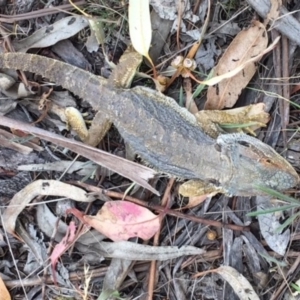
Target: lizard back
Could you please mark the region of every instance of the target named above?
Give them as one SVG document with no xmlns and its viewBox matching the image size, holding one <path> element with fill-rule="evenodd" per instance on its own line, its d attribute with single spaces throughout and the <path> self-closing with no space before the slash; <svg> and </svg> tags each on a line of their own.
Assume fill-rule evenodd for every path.
<svg viewBox="0 0 300 300">
<path fill-rule="evenodd" d="M 160 171 L 181 178 L 199 178 L 204 179 L 216 177 L 216 171 L 222 177 L 230 168 L 229 164 L 220 160 L 218 151 L 214 149 L 215 140 L 210 137 L 200 130 L 195 117 L 184 108 L 180 107 L 173 99 L 151 89 L 139 86 L 129 90 L 112 87 L 104 78 L 65 63 L 52 59 L 36 55 L 17 53 L 1 54 L 0 68 L 4 68 L 27 71 L 41 75 L 58 84 L 90 103 L 95 110 L 99 110 L 112 119 L 114 124 L 124 138 L 145 161 Z M 207 146 L 210 150 L 210 156 L 205 155 Z"/>
</svg>

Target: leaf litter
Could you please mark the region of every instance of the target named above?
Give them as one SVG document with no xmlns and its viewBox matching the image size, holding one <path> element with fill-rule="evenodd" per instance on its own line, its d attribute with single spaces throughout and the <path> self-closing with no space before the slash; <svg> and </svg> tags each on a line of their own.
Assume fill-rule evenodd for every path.
<svg viewBox="0 0 300 300">
<path fill-rule="evenodd" d="M 16 222 L 24 213 L 32 215 L 32 208 L 26 208 L 32 200 L 44 200 L 46 204 L 34 203 L 38 227 L 45 235 L 45 242 L 52 237 L 57 245 L 49 256 L 52 260 L 52 283 L 59 271 L 55 266 L 59 260 L 69 262 L 72 268 L 63 272 L 71 272 L 62 278 L 72 278 L 72 269 L 79 267 L 84 275 L 86 271 L 79 257 L 88 262 L 93 269 L 86 278 L 101 270 L 100 261 L 104 261 L 107 267 L 104 294 L 95 289 L 89 295 L 89 288 L 75 288 L 68 296 L 81 295 L 84 299 L 112 296 L 140 296 L 146 290 L 126 288 L 126 280 L 131 279 L 130 288 L 141 278 L 146 287 L 148 278 L 156 282 L 157 294 L 172 299 L 188 298 L 193 299 L 230 299 L 232 294 L 241 299 L 256 299 L 263 294 L 262 299 L 279 299 L 292 291 L 281 271 L 284 256 L 295 262 L 293 255 L 298 232 L 297 219 L 290 226 L 289 230 L 278 232 L 277 227 L 284 218 L 291 215 L 291 210 L 281 213 L 279 222 L 275 213 L 267 217 L 258 216 L 259 222 L 245 214 L 257 206 L 252 199 L 225 200 L 225 204 L 216 197 L 193 199 L 184 207 L 186 214 L 199 215 L 208 220 L 222 219 L 225 224 L 233 222 L 244 227 L 244 231 L 237 232 L 225 227 L 217 230 L 216 239 L 210 240 L 205 234 L 214 230 L 213 226 L 200 225 L 168 215 L 168 210 L 158 213 L 151 209 L 151 201 L 161 201 L 157 196 L 148 197 L 138 188 L 137 196 L 150 202 L 148 208 L 121 199 L 120 194 L 109 193 L 110 197 L 89 183 L 80 183 L 80 177 L 97 178 L 99 174 L 96 169 L 85 169 L 84 163 L 76 163 L 64 176 L 68 183 L 48 179 L 50 172 L 64 172 L 64 162 L 58 167 L 54 164 L 47 164 L 43 170 L 42 164 L 21 167 L 24 173 L 38 171 L 44 180 L 35 180 L 30 184 L 20 185 L 17 194 L 8 202 L 3 214 L 3 229 L 23 242 L 21 227 Z M 161 62 L 167 66 L 166 58 L 185 46 L 192 47 L 186 41 L 195 35 L 203 44 L 198 51 L 199 56 L 206 49 L 212 49 L 205 71 L 215 65 L 213 78 L 206 80 L 204 74 L 192 72 L 191 79 L 211 86 L 202 89 L 200 95 L 207 109 L 221 109 L 237 105 L 245 106 L 241 94 L 251 94 L 251 104 L 260 97 L 264 98 L 274 85 L 271 79 L 267 84 L 258 77 L 267 69 L 272 72 L 272 56 L 267 52 L 282 46 L 275 38 L 269 43 L 268 22 L 289 37 L 284 24 L 280 22 L 280 15 L 285 9 L 280 1 L 271 1 L 271 10 L 264 16 L 265 22 L 253 21 L 247 8 L 247 27 L 236 13 L 237 7 L 218 7 L 205 0 L 198 8 L 185 1 L 176 7 L 171 1 L 150 1 L 150 5 L 164 18 L 175 20 L 179 44 L 165 36 L 166 43 Z M 79 42 L 79 31 L 88 26 L 89 21 L 83 16 L 69 16 L 38 29 L 33 34 L 22 40 L 15 39 L 11 43 L 18 52 L 37 48 L 47 55 L 52 55 L 51 46 L 57 42 L 75 36 Z M 114 43 L 117 31 L 126 38 L 131 25 L 131 39 L 142 54 L 148 56 L 150 45 L 155 48 L 155 41 L 151 41 L 151 24 L 150 10 L 137 6 L 149 4 L 130 1 L 131 8 L 137 9 L 130 12 L 129 24 L 120 26 L 116 21 L 112 27 L 101 23 L 101 27 L 108 36 L 99 39 L 104 55 L 112 55 L 106 44 L 108 39 Z M 204 22 L 205 12 L 209 6 L 214 12 L 213 16 L 232 15 L 232 19 L 210 19 L 214 28 L 230 22 L 243 25 L 241 31 L 236 35 L 237 26 L 232 26 L 232 41 L 226 36 L 230 33 L 230 26 L 217 34 L 204 32 L 212 35 L 208 45 L 201 35 L 188 30 L 190 25 L 196 26 L 199 14 Z M 77 200 L 78 212 L 85 224 L 69 222 L 67 216 L 56 216 L 50 202 L 58 201 L 57 196 Z M 276 144 L 280 130 L 279 123 L 272 122 L 272 131 L 267 132 L 271 143 Z M 12 286 L 10 280 L 16 276 L 0 265 L 1 275 L 6 286 Z M 202 284 L 196 286 L 193 276 L 199 270 L 213 281 L 201 280 Z M 120 8 L 107 5 L 105 18 L 121 17 L 116 12 Z M 18 150 L 15 145 L 11 150 L 29 156 L 39 149 L 28 143 L 30 151 Z M 160 246 L 152 246 L 151 236 L 161 230 Z M 154 191 L 146 182 L 152 175 L 144 173 L 143 178 L 138 184 Z M 173 199 L 172 208 L 179 208 L 176 190 L 167 195 Z M 115 162 L 107 165 L 124 176 L 124 169 Z M 288 280 L 296 282 L 299 274 L 291 267 Z M 59 155 L 65 159 L 71 159 L 70 152 L 60 147 Z M 121 191 L 126 192 L 121 186 L 128 181 L 116 181 L 111 172 L 109 175 Z M 156 271 L 151 271 L 146 261 L 157 260 Z M 291 14 L 287 14 L 284 20 L 300 26 Z M 210 273 L 217 273 L 228 285 L 221 284 Z M 175 283 L 187 279 L 194 289 Z M 261 15 L 261 7 L 249 0 L 249 4 Z M 275 280 L 269 273 L 270 266 L 277 267 Z M 268 119 L 260 109 L 255 112 L 265 120 L 260 123 L 266 123 Z M 169 277 L 169 284 L 177 286 L 173 289 L 163 289 Z M 17 259 L 23 254 L 12 248 Z M 190 90 L 186 93 L 191 98 L 193 85 L 188 85 Z M 258 226 L 254 236 L 250 224 Z M 28 132 L 40 134 L 33 126 Z M 95 199 L 100 199 L 107 202 L 99 205 Z M 94 227 L 100 231 L 88 230 L 87 225 Z M 162 187 L 167 184 L 166 179 L 161 178 Z M 14 177 L 9 169 L 4 175 Z M 91 49 L 97 51 L 95 39 Z M 89 17 L 96 12 L 87 10 Z M 134 170 L 128 178 L 134 179 Z M 124 21 L 128 11 L 124 8 Z M 47 46 L 51 54 L 44 52 Z M 263 77 L 273 78 L 271 73 Z M 277 281 L 281 282 L 280 288 L 276 286 Z M 200 107 L 198 99 L 194 99 L 196 104 Z M 86 279 L 87 286 L 91 286 L 90 281 Z M 249 91 L 249 82 L 254 88 Z M 55 143 L 56 137 L 48 140 Z M 188 255 L 196 255 L 189 258 L 182 258 Z M 225 209 L 228 205 L 235 210 Z M 143 26 L 133 23 L 133 19 Z M 291 39 L 297 40 L 295 33 Z M 114 242 L 106 242 L 107 237 Z M 65 285 L 63 279 L 58 284 Z M 71 287 L 70 281 L 65 286 Z M 82 111 L 87 110 L 83 104 Z M 61 147 L 71 144 L 60 144 Z M 26 279 L 21 279 L 26 285 Z M 2 288 L 3 293 L 8 293 Z"/>
</svg>

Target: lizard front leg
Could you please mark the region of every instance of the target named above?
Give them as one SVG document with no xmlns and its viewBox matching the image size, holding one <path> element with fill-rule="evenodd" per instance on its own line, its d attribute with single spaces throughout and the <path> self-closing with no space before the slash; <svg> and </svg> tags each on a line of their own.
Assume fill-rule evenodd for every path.
<svg viewBox="0 0 300 300">
<path fill-rule="evenodd" d="M 87 130 L 83 119 L 81 115 L 77 109 L 71 108 L 66 108 L 66 114 L 69 125 L 75 130 L 83 142 L 91 146 L 95 146 L 98 145 L 110 128 L 112 123 L 101 111 L 97 112 L 91 124 L 91 127 Z M 132 47 L 128 47 L 121 57 L 118 65 L 114 67 L 110 76 L 108 80 L 108 85 L 112 88 L 129 88 L 138 68 L 142 61 L 143 56 L 134 51 Z"/>
<path fill-rule="evenodd" d="M 83 142 L 91 146 L 97 146 L 110 128 L 112 123 L 101 111 L 97 112 L 88 131 L 84 120 L 81 113 L 77 109 L 73 107 L 69 107 L 65 109 L 65 113 L 68 125 L 75 131 Z"/>
<path fill-rule="evenodd" d="M 249 133 L 255 135 L 254 131 L 260 127 L 265 127 L 267 122 L 269 121 L 269 114 L 264 111 L 264 103 L 257 103 L 259 104 L 249 105 L 244 107 L 221 111 L 217 110 L 205 110 L 197 112 L 195 115 L 200 126 L 208 135 L 216 139 L 222 131 L 224 132 L 223 128 L 229 131 L 233 131 L 227 129 L 231 128 L 235 131 L 244 131 Z"/>
</svg>

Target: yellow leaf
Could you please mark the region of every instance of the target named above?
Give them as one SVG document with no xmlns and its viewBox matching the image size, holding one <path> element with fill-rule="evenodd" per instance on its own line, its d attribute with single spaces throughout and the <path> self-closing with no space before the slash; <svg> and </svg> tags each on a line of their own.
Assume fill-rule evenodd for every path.
<svg viewBox="0 0 300 300">
<path fill-rule="evenodd" d="M 129 0 L 129 29 L 131 41 L 133 46 L 137 52 L 148 58 L 148 53 L 150 46 L 152 34 L 151 25 L 149 4 L 149 0 Z"/>
</svg>

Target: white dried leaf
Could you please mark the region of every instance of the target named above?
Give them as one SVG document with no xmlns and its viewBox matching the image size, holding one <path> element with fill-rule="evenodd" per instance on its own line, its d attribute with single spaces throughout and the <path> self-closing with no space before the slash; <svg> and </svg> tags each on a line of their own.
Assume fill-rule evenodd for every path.
<svg viewBox="0 0 300 300">
<path fill-rule="evenodd" d="M 241 300 L 259 300 L 258 296 L 249 282 L 243 275 L 238 272 L 233 268 L 229 266 L 223 266 L 218 268 L 214 271 L 216 272 L 227 282 L 228 282 L 240 299 Z"/>
<path fill-rule="evenodd" d="M 257 216 L 259 223 L 261 233 L 270 248 L 277 253 L 283 256 L 285 253 L 290 240 L 290 230 L 288 229 L 281 233 L 276 231 L 281 225 L 277 216 L 277 213 L 269 213 L 267 214 L 263 214 Z M 265 210 L 269 209 L 274 208 L 270 201 L 270 197 L 259 196 L 256 198 L 257 204 L 257 210 Z"/>
<path fill-rule="evenodd" d="M 55 161 L 57 162 L 53 162 L 42 164 L 35 164 L 21 165 L 17 167 L 18 170 L 23 171 L 30 171 L 41 172 L 48 171 L 65 172 L 69 174 L 75 173 L 84 176 L 93 174 L 93 173 L 97 167 L 97 165 L 93 163 L 89 162 L 83 162 L 75 161 L 77 162 L 63 161 Z"/>
<path fill-rule="evenodd" d="M 84 190 L 74 186 L 61 182 L 53 180 L 36 180 L 28 185 L 17 193 L 15 195 L 11 200 L 9 205 L 4 212 L 3 217 L 3 222 L 5 228 L 7 232 L 13 235 L 15 234 L 15 227 L 18 216 L 23 210 L 35 197 L 43 195 L 45 196 L 49 196 L 51 195 L 61 197 L 70 198 L 76 201 L 91 202 L 96 198 L 87 194 Z"/>
<path fill-rule="evenodd" d="M 109 258 L 117 258 L 129 260 L 136 260 L 147 261 L 156 260 L 163 261 L 189 255 L 201 255 L 207 251 L 193 246 L 181 246 L 180 248 L 176 246 L 153 246 L 138 244 L 132 242 L 126 241 L 115 242 L 111 243 L 102 241 L 101 243 L 98 242 L 88 246 L 81 244 L 75 244 L 79 251 L 83 251 L 87 252 L 91 251 L 96 252 L 101 256 Z"/>
<path fill-rule="evenodd" d="M 67 39 L 73 36 L 90 24 L 89 23 L 86 17 L 77 15 L 73 15 L 75 16 L 70 16 L 62 19 L 48 26 L 42 28 L 34 32 L 35 33 L 24 39 L 13 43 L 14 49 L 18 52 L 27 52 L 28 49 L 35 48 L 43 48 L 51 46 L 62 40 Z"/>
<path fill-rule="evenodd" d="M 92 30 L 90 35 L 87 39 L 85 45 L 88 52 L 90 53 L 98 51 L 99 45 L 99 43 L 98 42 L 95 34 Z"/>
<path fill-rule="evenodd" d="M 182 19 L 186 19 L 193 23 L 197 22 L 199 19 L 198 15 L 193 14 L 189 0 L 178 1 L 170 0 L 150 0 L 150 4 L 156 12 L 162 19 L 175 20 L 177 19 L 178 15 L 178 11 L 181 11 L 181 15 Z"/>
<path fill-rule="evenodd" d="M 196 41 L 200 40 L 201 36 L 201 31 L 197 30 L 199 29 L 193 29 L 195 30 L 190 30 L 185 33 L 192 38 L 192 39 Z"/>
</svg>

